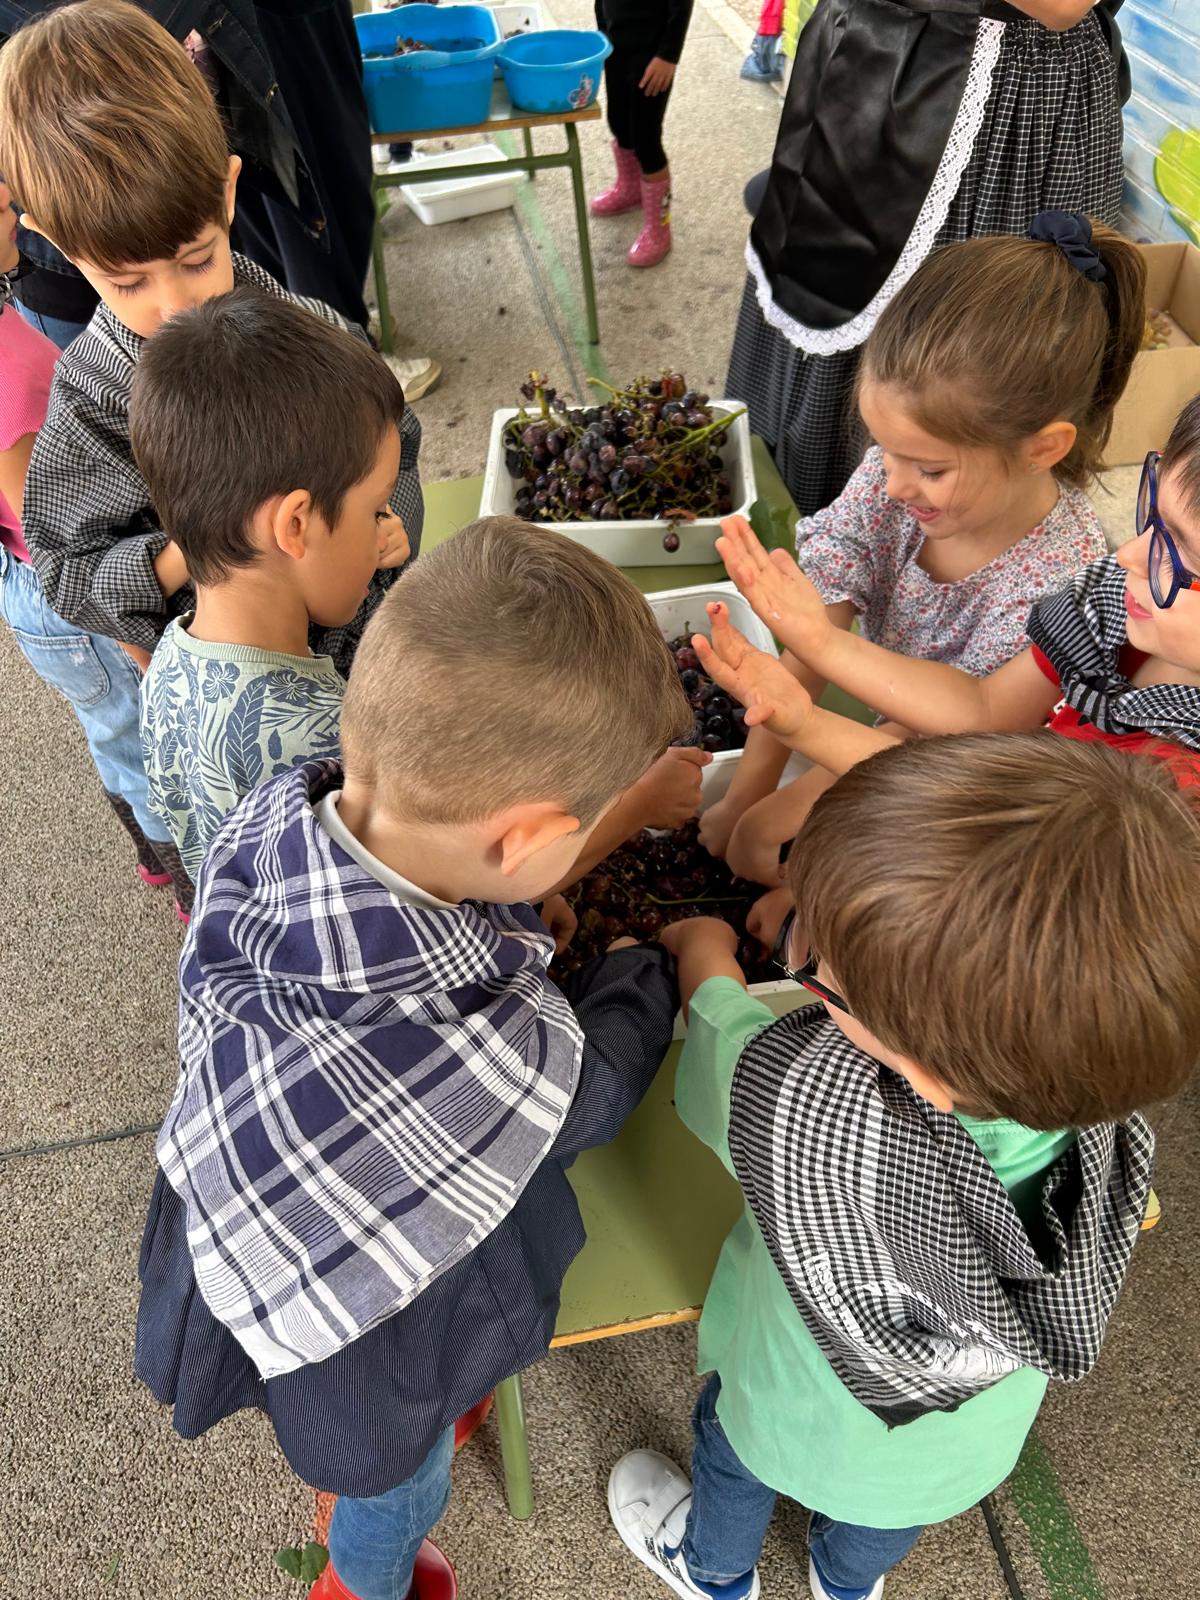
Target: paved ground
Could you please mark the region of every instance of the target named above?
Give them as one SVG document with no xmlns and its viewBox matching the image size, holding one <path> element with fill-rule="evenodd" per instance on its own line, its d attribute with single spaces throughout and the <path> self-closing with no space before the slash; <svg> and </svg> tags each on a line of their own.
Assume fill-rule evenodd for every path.
<svg viewBox="0 0 1200 1600">
<path fill-rule="evenodd" d="M 138 886 L 69 711 L 29 672 L 6 634 L 0 636 L 8 781 L 0 807 L 0 959 L 6 1004 L 0 1009 L 0 1367 L 4 1388 L 0 1501 L 0 1600 L 119 1596 L 124 1600 L 258 1600 L 300 1592 L 272 1568 L 271 1551 L 304 1535 L 310 1505 L 258 1419 L 246 1417 L 189 1446 L 129 1377 L 137 1244 L 152 1175 L 153 1134 L 173 1088 L 173 970 L 181 940 L 167 894 Z M 736 80 L 745 23 L 714 5 L 698 11 L 668 129 L 677 172 L 677 248 L 668 267 L 635 278 L 620 259 L 632 231 L 627 220 L 595 228 L 604 338 L 599 356 L 581 349 L 577 298 L 565 317 L 556 310 L 555 285 L 576 286 L 573 230 L 564 176 L 544 176 L 519 211 L 431 230 L 399 211 L 390 224 L 389 258 L 396 303 L 413 340 L 446 362 L 447 382 L 422 406 L 428 479 L 479 471 L 491 409 L 509 402 L 524 370 L 537 364 L 578 388 L 588 364 L 624 377 L 668 362 L 718 394 L 741 284 L 740 184 L 769 154 L 779 98 Z M 1054 1395 L 1018 1474 L 997 1499 L 997 1512 L 1026 1600 L 1181 1600 L 1190 1594 L 1200 1507 L 1196 1412 L 1200 1109 L 1195 1091 L 1159 1115 L 1164 1225 L 1143 1244 L 1099 1371 L 1079 1392 Z M 651 1600 L 656 1588 L 608 1531 L 601 1486 L 614 1453 L 647 1442 L 685 1456 L 695 1334 L 685 1327 L 555 1355 L 528 1379 L 538 1511 L 533 1523 L 516 1526 L 504 1513 L 492 1424 L 462 1457 L 442 1538 L 474 1600 Z M 978 1512 L 929 1533 L 889 1586 L 890 1600 L 1003 1600 L 1008 1590 Z M 801 1513 L 780 1513 L 763 1564 L 764 1594 L 783 1600 L 804 1596 Z M 1107 511 L 1115 535 L 1129 524 L 1128 473 Z M 603 172 L 603 133 L 585 129 L 589 173 Z M 584 0 L 569 0 L 559 15 L 582 22 Z"/>
</svg>

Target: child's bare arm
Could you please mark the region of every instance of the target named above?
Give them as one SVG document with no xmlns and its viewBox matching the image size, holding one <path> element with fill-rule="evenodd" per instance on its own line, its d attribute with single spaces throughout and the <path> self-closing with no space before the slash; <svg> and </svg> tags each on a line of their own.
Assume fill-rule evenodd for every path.
<svg viewBox="0 0 1200 1600">
<path fill-rule="evenodd" d="M 154 572 L 164 596 L 169 599 L 190 580 L 185 558 L 181 549 L 173 540 L 169 540 L 153 559 Z"/>
<path fill-rule="evenodd" d="M 699 987 L 710 978 L 720 976 L 729 977 L 746 987 L 745 976 L 737 960 L 737 935 L 730 925 L 716 918 L 702 917 L 684 920 L 670 925 L 659 935 L 659 942 L 676 957 L 679 989 L 685 1020 L 691 998 Z"/>
<path fill-rule="evenodd" d="M 22 516 L 27 472 L 36 437 L 33 432 L 20 437 L 7 449 L 0 453 L 0 494 L 19 521 Z"/>
<path fill-rule="evenodd" d="M 978 678 L 946 664 L 902 656 L 871 643 L 856 634 L 830 628 L 818 593 L 786 551 L 766 552 L 743 518 L 726 519 L 718 546 L 739 589 L 775 634 L 813 669 L 886 716 L 922 734 L 974 731 L 1009 731 L 1038 727 L 1052 708 L 1057 695 L 1056 687 L 1041 673 L 1028 649 L 987 678 Z"/>
</svg>

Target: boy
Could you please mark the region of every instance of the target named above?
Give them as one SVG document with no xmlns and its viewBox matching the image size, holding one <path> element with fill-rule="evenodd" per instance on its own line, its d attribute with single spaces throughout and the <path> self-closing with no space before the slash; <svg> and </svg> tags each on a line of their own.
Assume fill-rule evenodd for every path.
<svg viewBox="0 0 1200 1600">
<path fill-rule="evenodd" d="M 297 305 L 244 285 L 174 318 L 148 343 L 134 375 L 130 407 L 131 448 L 154 505 L 191 575 L 196 610 L 169 623 L 142 682 L 142 745 L 152 804 L 162 817 L 193 881 L 213 833 L 238 799 L 263 779 L 305 760 L 336 755 L 343 681 L 331 657 L 309 652 L 310 628 L 345 626 L 360 608 L 395 520 L 388 503 L 398 470 L 404 401 L 399 384 L 366 344 Z M 283 380 L 289 404 L 277 409 L 273 390 Z"/>
<path fill-rule="evenodd" d="M 1145 1209 L 1154 1139 L 1137 1109 L 1176 1092 L 1193 1069 L 1200 1030 L 1200 811 L 1163 765 L 1040 732 L 946 737 L 900 744 L 855 767 L 817 801 L 787 863 L 794 913 L 781 931 L 782 965 L 823 1002 L 779 1019 L 745 991 L 732 930 L 709 918 L 667 929 L 690 1022 L 676 1087 L 680 1116 L 740 1181 L 747 1208 L 725 1245 L 700 1321 L 699 1370 L 712 1374 L 696 1406 L 692 1482 L 664 1456 L 640 1450 L 618 1461 L 609 1482 L 609 1508 L 624 1543 L 680 1596 L 737 1600 L 758 1594 L 756 1563 L 778 1491 L 811 1508 L 809 1585 L 815 1600 L 880 1600 L 884 1577 L 928 1525 L 966 1510 L 1011 1471 L 1050 1378 L 1078 1380 L 1094 1365 Z"/>
<path fill-rule="evenodd" d="M 133 374 L 146 340 L 168 318 L 244 282 L 294 302 L 340 327 L 350 326 L 323 303 L 290 297 L 264 270 L 231 252 L 229 238 L 241 161 L 229 155 L 220 117 L 201 74 L 166 30 L 126 0 L 82 0 L 50 12 L 19 31 L 0 53 L 0 165 L 22 209 L 25 226 L 48 237 L 96 289 L 103 304 L 58 365 L 46 423 L 31 462 L 26 498 L 26 537 L 51 603 L 66 619 L 132 645 L 144 667 L 170 617 L 192 609 L 188 575 L 181 553 L 163 532 L 129 447 L 128 406 Z M 401 463 L 392 504 L 416 553 L 424 510 L 416 468 L 421 428 L 411 411 L 404 412 Z M 345 675 L 366 619 L 394 577 L 398 561 L 389 551 L 355 619 L 318 640 Z M 276 393 L 280 410 L 289 402 L 285 391 Z"/>
<path fill-rule="evenodd" d="M 206 857 L 181 968 L 181 1078 L 158 1144 L 160 1170 L 144 1239 L 136 1369 L 191 1438 L 243 1406 L 267 1409 L 286 1456 L 305 1481 L 339 1494 L 320 1595 L 385 1600 L 405 1594 L 416 1561 L 416 1596 L 453 1592 L 433 1550 L 417 1551 L 448 1499 L 452 1423 L 504 1378 L 542 1356 L 552 1335 L 562 1278 L 584 1235 L 564 1165 L 578 1151 L 611 1138 L 641 1097 L 669 1043 L 676 998 L 672 961 L 660 947 L 625 948 L 583 969 L 567 1003 L 545 974 L 554 945 L 531 905 L 567 875 L 621 795 L 692 721 L 672 663 L 647 603 L 612 565 L 551 531 L 492 518 L 474 525 L 416 562 L 366 629 L 341 716 L 345 766 L 314 762 L 261 785 L 224 821 Z"/>
</svg>

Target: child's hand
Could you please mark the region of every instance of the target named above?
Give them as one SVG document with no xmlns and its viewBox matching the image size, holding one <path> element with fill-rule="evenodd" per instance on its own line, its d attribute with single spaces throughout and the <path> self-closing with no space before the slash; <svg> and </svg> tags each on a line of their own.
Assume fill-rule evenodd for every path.
<svg viewBox="0 0 1200 1600">
<path fill-rule="evenodd" d="M 656 96 L 671 88 L 676 71 L 676 64 L 655 56 L 650 62 L 639 83 L 639 88 L 648 96 Z"/>
<path fill-rule="evenodd" d="M 737 934 L 731 925 L 719 918 L 703 916 L 684 919 L 669 925 L 658 936 L 658 941 L 680 961 L 686 953 L 694 955 L 710 948 L 714 951 L 736 956 L 738 945 Z"/>
<path fill-rule="evenodd" d="M 767 949 L 768 954 L 773 950 L 783 920 L 794 904 L 791 893 L 785 886 L 770 891 L 755 902 L 747 916 L 746 923 L 747 932 Z"/>
<path fill-rule="evenodd" d="M 696 634 L 692 641 L 704 671 L 746 707 L 746 726 L 763 725 L 785 742 L 799 734 L 814 709 L 810 695 L 777 657 L 754 648 L 730 622 L 728 608 L 719 601 L 706 606 L 712 625 L 712 641 Z"/>
<path fill-rule="evenodd" d="M 742 814 L 740 810 L 731 805 L 727 796 L 720 801 L 708 807 L 700 819 L 699 835 L 700 841 L 709 854 L 718 859 L 725 859 L 732 833 Z"/>
<path fill-rule="evenodd" d="M 634 787 L 643 817 L 638 826 L 656 828 L 675 828 L 681 826 L 696 814 L 700 804 L 702 771 L 712 760 L 711 754 L 692 747 L 670 747 Z"/>
<path fill-rule="evenodd" d="M 389 508 L 387 514 L 380 518 L 378 525 L 380 533 L 380 552 L 377 564 L 377 570 L 393 569 L 404 565 L 410 557 L 411 549 L 408 537 L 401 518 Z"/>
<path fill-rule="evenodd" d="M 540 907 L 539 914 L 554 938 L 556 955 L 561 955 L 571 942 L 577 927 L 577 918 L 572 908 L 561 894 L 554 894 L 547 898 Z"/>
<path fill-rule="evenodd" d="M 807 663 L 823 648 L 834 630 L 819 593 L 788 552 L 781 550 L 767 552 L 744 517 L 725 518 L 716 546 L 735 584 L 751 605 L 756 614 L 789 649 Z"/>
</svg>

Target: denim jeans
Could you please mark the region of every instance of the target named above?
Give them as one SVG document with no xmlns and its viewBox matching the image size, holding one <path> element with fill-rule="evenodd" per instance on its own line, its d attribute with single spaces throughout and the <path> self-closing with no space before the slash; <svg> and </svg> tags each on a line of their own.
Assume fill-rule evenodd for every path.
<svg viewBox="0 0 1200 1600">
<path fill-rule="evenodd" d="M 51 610 L 34 569 L 0 545 L 0 614 L 12 629 L 17 644 L 38 675 L 69 700 L 81 724 L 105 790 L 125 800 L 147 838 L 156 844 L 168 841 L 166 825 L 149 809 L 147 781 L 142 757 L 139 728 L 139 669 L 114 640 L 80 631 Z"/>
<path fill-rule="evenodd" d="M 712 1584 L 730 1583 L 747 1574 L 758 1562 L 777 1494 L 748 1471 L 734 1452 L 717 1418 L 716 1403 L 720 1388 L 719 1375 L 713 1373 L 699 1396 L 693 1415 L 694 1450 L 692 1461 L 693 1497 L 682 1551 L 693 1579 Z M 902 1559 L 915 1544 L 922 1528 L 874 1529 L 836 1521 L 815 1511 L 810 1522 L 809 1547 L 821 1576 L 830 1584 L 853 1592 L 869 1590 L 879 1578 Z"/>
<path fill-rule="evenodd" d="M 88 322 L 75 322 L 43 315 L 26 307 L 18 301 L 17 309 L 24 320 L 47 337 L 61 350 L 65 350 L 88 326 Z"/>
<path fill-rule="evenodd" d="M 383 1495 L 362 1499 L 338 1496 L 328 1538 L 331 1564 L 343 1585 L 360 1600 L 406 1600 L 411 1587 L 414 1560 L 424 1538 L 440 1519 L 449 1501 L 454 1450 L 454 1427 L 446 1431 L 411 1478 Z"/>
</svg>

